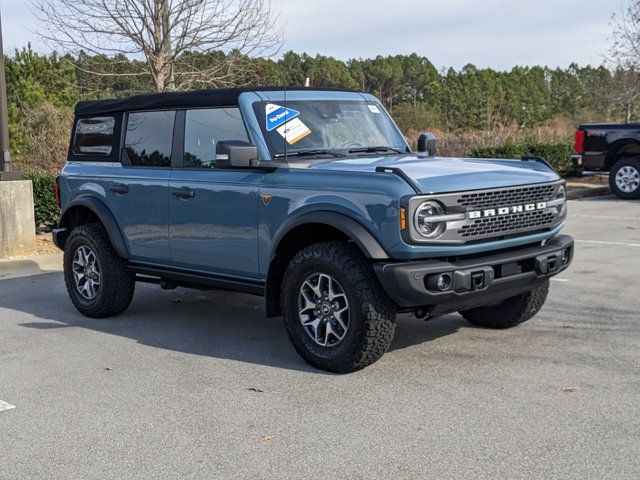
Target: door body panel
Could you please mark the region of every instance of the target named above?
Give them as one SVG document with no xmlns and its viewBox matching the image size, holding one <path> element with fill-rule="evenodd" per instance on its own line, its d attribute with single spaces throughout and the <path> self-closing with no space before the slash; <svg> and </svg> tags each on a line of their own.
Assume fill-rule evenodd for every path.
<svg viewBox="0 0 640 480">
<path fill-rule="evenodd" d="M 168 192 L 170 173 L 170 169 L 164 168 L 149 168 L 121 167 L 112 169 L 111 177 L 107 181 L 105 186 L 108 204 L 112 209 L 125 239 L 128 243 L 132 260 L 157 263 L 167 263 L 171 260 L 168 233 Z M 126 189 L 125 193 L 120 192 Z"/>
<path fill-rule="evenodd" d="M 210 273 L 238 276 L 255 279 L 260 278 L 258 261 L 257 218 L 260 201 L 259 188 L 263 174 L 261 172 L 206 169 L 173 169 L 169 187 L 169 235 L 173 266 L 198 270 Z M 185 195 L 177 196 L 173 193 L 192 191 L 192 196 Z"/>
</svg>

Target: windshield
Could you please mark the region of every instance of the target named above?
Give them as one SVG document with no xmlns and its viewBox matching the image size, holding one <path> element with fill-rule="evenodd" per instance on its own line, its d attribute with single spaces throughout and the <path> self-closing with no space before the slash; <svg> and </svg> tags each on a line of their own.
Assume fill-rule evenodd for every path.
<svg viewBox="0 0 640 480">
<path fill-rule="evenodd" d="M 253 107 L 268 147 L 273 158 L 281 157 L 285 155 L 312 156 L 344 156 L 375 152 L 382 154 L 388 153 L 407 152 L 407 143 L 381 105 L 376 102 L 340 100 L 303 100 L 282 102 L 255 102 Z"/>
</svg>

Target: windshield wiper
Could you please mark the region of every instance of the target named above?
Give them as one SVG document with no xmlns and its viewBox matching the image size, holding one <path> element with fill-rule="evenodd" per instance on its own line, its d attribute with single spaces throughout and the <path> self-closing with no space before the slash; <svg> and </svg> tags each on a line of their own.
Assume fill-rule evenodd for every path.
<svg viewBox="0 0 640 480">
<path fill-rule="evenodd" d="M 303 150 L 284 153 L 279 153 L 274 155 L 274 158 L 281 158 L 291 156 L 303 157 L 306 156 L 319 156 L 326 155 L 336 157 L 344 157 L 345 155 L 339 152 L 333 150 L 325 149 L 314 149 L 310 150 Z"/>
<path fill-rule="evenodd" d="M 369 146 L 367 147 L 362 147 L 350 149 L 348 153 L 368 153 L 383 152 L 388 151 L 403 154 L 408 152 L 402 150 L 387 146 Z"/>
</svg>

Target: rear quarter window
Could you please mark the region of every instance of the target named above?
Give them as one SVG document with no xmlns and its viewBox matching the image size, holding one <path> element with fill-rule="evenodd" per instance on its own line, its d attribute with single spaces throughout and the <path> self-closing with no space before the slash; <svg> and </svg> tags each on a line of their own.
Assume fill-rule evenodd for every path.
<svg viewBox="0 0 640 480">
<path fill-rule="evenodd" d="M 98 116 L 100 117 L 82 118 L 77 120 L 73 144 L 73 155 L 110 156 L 114 148 L 114 136 L 116 121 L 115 117 L 111 116 Z"/>
</svg>

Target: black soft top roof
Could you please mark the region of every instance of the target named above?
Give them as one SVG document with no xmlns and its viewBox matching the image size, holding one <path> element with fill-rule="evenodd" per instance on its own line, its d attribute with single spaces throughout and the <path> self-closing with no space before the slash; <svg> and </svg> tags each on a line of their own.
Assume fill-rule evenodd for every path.
<svg viewBox="0 0 640 480">
<path fill-rule="evenodd" d="M 86 101 L 81 101 L 76 104 L 75 115 L 80 116 L 95 115 L 127 111 L 203 107 L 238 106 L 238 98 L 241 93 L 248 92 L 271 91 L 284 91 L 285 87 L 275 87 L 263 86 L 261 87 L 249 87 L 217 89 L 164 93 L 144 94 L 126 98 Z M 286 87 L 287 91 L 309 90 L 314 91 L 336 91 L 349 92 L 351 90 L 318 88 L 294 87 Z"/>
</svg>

